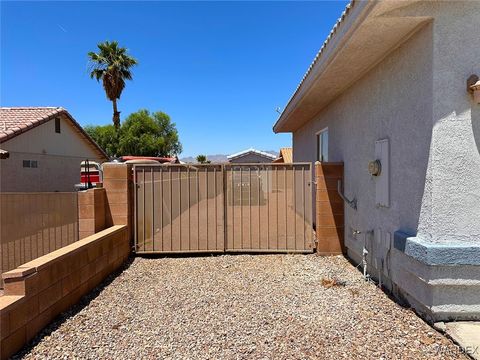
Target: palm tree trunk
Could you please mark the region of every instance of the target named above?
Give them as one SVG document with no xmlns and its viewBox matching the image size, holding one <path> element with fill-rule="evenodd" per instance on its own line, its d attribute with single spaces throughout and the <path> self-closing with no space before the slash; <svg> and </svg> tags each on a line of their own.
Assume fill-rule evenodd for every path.
<svg viewBox="0 0 480 360">
<path fill-rule="evenodd" d="M 117 108 L 117 103 L 116 99 L 114 99 L 112 100 L 113 108 L 113 121 L 115 129 L 118 130 L 120 126 L 120 113 Z"/>
</svg>

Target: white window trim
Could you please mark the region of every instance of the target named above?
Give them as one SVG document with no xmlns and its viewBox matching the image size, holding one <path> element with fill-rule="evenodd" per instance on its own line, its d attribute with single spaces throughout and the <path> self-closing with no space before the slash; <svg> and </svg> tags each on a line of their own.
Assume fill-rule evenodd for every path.
<svg viewBox="0 0 480 360">
<path fill-rule="evenodd" d="M 315 133 L 315 139 L 316 145 L 315 143 L 316 149 L 316 153 L 315 155 L 316 161 L 320 161 L 320 159 L 318 159 L 319 152 L 320 148 L 319 149 L 319 144 L 318 139 L 319 141 L 319 136 L 321 133 L 328 132 L 329 129 L 328 126 Z M 327 163 L 329 159 L 327 158 Z M 328 157 L 328 153 L 327 156 Z M 328 147 L 328 144 L 327 145 Z"/>
</svg>

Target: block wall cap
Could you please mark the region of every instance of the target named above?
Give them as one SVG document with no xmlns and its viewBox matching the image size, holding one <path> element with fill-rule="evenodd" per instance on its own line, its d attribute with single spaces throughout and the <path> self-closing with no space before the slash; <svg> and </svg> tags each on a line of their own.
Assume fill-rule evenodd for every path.
<svg viewBox="0 0 480 360">
<path fill-rule="evenodd" d="M 480 245 L 476 244 L 456 243 L 440 244 L 426 241 L 418 237 L 403 231 L 396 231 L 394 234 L 394 247 L 405 254 L 414 258 L 419 261 L 428 265 L 476 265 L 480 266 Z"/>
</svg>

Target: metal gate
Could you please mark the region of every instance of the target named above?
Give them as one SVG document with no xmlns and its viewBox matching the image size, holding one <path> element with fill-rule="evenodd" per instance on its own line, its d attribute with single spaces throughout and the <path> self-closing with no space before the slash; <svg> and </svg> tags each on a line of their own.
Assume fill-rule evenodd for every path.
<svg viewBox="0 0 480 360">
<path fill-rule="evenodd" d="M 135 165 L 133 169 L 135 185 L 135 248 L 137 253 L 250 252 L 313 252 L 311 168 L 310 164 L 294 164 L 158 165 Z"/>
</svg>

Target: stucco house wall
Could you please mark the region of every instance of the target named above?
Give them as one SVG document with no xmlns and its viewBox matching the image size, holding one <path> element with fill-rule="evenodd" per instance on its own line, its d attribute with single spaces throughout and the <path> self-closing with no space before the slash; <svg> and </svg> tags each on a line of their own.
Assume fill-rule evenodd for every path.
<svg viewBox="0 0 480 360">
<path fill-rule="evenodd" d="M 356 197 L 358 202 L 358 212 L 346 206 L 346 239 L 351 248 L 357 249 L 360 254 L 363 246 L 351 236 L 353 230 L 367 231 L 377 227 L 393 233 L 400 228 L 416 231 L 418 223 L 428 158 L 432 124 L 432 25 L 428 24 L 414 35 L 332 103 L 314 119 L 293 133 L 293 156 L 295 162 L 315 162 L 316 140 L 316 133 L 327 127 L 329 132 L 329 162 L 344 162 L 345 194 L 349 197 Z M 388 138 L 390 142 L 390 178 L 391 204 L 389 208 L 377 208 L 375 204 L 375 181 L 368 172 L 368 162 L 375 159 L 375 141 Z"/>
<path fill-rule="evenodd" d="M 480 2 L 408 2 L 388 15 L 392 17 L 422 17 L 430 20 L 405 38 L 402 43 L 304 125 L 293 132 L 293 156 L 295 162 L 316 161 L 316 132 L 329 127 L 329 162 L 344 161 L 344 192 L 347 197 L 358 199 L 358 211 L 345 205 L 345 244 L 350 258 L 361 263 L 364 248 L 367 252 L 368 272 L 431 320 L 480 319 L 480 182 L 480 105 L 475 104 L 466 90 L 466 80 L 470 74 L 480 74 L 480 26 Z M 379 180 L 368 174 L 368 162 L 375 159 L 375 141 L 388 138 L 390 147 L 389 170 L 390 207 L 377 207 L 375 200 L 375 183 Z M 354 229 L 361 232 L 354 236 Z"/>
<path fill-rule="evenodd" d="M 0 192 L 35 192 L 58 191 L 74 191 L 74 185 L 80 182 L 80 162 L 86 159 L 102 162 L 106 160 L 99 157 L 98 152 L 94 151 L 93 147 L 79 135 L 78 131 L 64 115 L 60 114 L 61 133 L 55 133 L 55 123 L 53 119 L 2 143 L 1 148 L 9 152 L 9 158 L 0 160 Z M 37 160 L 38 168 L 23 167 L 23 160 Z"/>
</svg>

